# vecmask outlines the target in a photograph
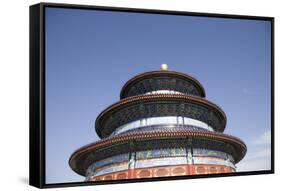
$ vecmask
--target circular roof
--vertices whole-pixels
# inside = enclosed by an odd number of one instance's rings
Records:
[[[204,148],[218,150],[231,154],[237,164],[245,155],[247,148],[244,142],[237,138],[232,136],[216,132],[198,131],[192,131],[167,131],[157,132],[135,133],[123,135],[118,135],[111,138],[107,138],[99,141],[92,144],[87,145],[79,149],[72,154],[69,161],[70,166],[74,171],[83,176],[85,175],[86,170],[93,162],[112,156],[124,153],[128,153],[130,149],[132,151],[137,151],[149,149],[168,148],[174,147],[191,146],[194,148]]]
[[[121,100],[118,102],[110,106],[100,113],[96,120],[95,125],[96,131],[98,135],[102,138],[109,136],[115,129],[127,123],[144,118],[149,117],[172,116],[181,116],[188,117],[199,120],[208,124],[213,127],[215,131],[222,132],[224,131],[226,124],[226,116],[221,108],[215,104],[202,98],[196,96],[192,96],[180,94],[155,94],[151,95],[146,95],[129,97]]]
[[[184,93],[184,94],[197,95],[195,96],[205,97],[205,91],[203,87],[198,80],[186,74],[174,71],[162,70],[158,71],[152,71],[143,73],[136,76],[127,81],[123,87],[120,93],[120,99],[122,99],[131,96],[143,94],[154,91],[161,90],[171,90]]]

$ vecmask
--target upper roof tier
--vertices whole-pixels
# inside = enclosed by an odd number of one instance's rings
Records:
[[[186,74],[174,71],[167,70],[167,65],[161,65],[161,70],[157,71],[152,71],[143,73],[136,76],[130,79],[123,87],[120,94],[120,99],[133,96],[140,95],[158,93],[172,93],[192,95],[201,97],[205,97],[205,91],[202,85],[194,78]]]

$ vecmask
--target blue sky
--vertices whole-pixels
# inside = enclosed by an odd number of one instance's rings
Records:
[[[46,183],[54,183],[80,181],[85,179],[71,170],[68,164],[69,157],[78,148],[99,139],[95,133],[93,124],[98,114],[108,106],[119,100],[119,94],[122,87],[127,80],[140,73],[159,69],[161,63],[169,64],[169,69],[189,74],[199,80],[205,88],[206,98],[220,106],[225,112],[227,116],[227,126],[224,132],[241,138],[248,145],[248,152],[244,160],[237,164],[237,170],[242,171],[270,169],[270,159],[271,99],[270,87],[271,39],[271,26],[269,21],[262,21],[183,16],[112,12],[72,9],[46,8]]]

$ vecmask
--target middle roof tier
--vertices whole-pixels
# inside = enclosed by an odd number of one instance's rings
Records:
[[[222,109],[215,104],[201,97],[179,94],[152,94],[150,95],[134,96],[123,99],[116,103],[110,106],[100,113],[96,120],[95,125],[96,131],[100,138],[105,138],[113,134],[117,130],[127,124],[135,124],[133,123],[145,119],[149,119],[154,118],[161,119],[161,117],[180,117],[184,120],[189,120],[188,124],[198,126],[204,128],[203,126],[210,127],[212,131],[223,132],[226,125],[226,116]],[[141,128],[143,125],[139,125]]]

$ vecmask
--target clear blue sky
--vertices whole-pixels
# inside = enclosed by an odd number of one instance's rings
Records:
[[[271,58],[270,54],[271,28],[269,21],[262,21],[231,19],[163,15],[96,11],[90,10],[68,9],[47,8],[46,13],[46,183],[54,183],[80,181],[85,179],[71,170],[68,164],[68,160],[73,151],[84,145],[99,140],[91,124],[102,110],[111,104],[119,100],[119,93],[124,83],[132,77],[140,73],[153,70],[158,70],[161,63],[167,63],[170,69],[189,74],[198,79],[206,90],[207,99],[217,104],[225,111],[228,120],[225,132],[236,136],[245,141],[248,147],[247,158],[237,165],[239,171],[270,169],[270,118],[271,114],[270,103],[270,68]]]

